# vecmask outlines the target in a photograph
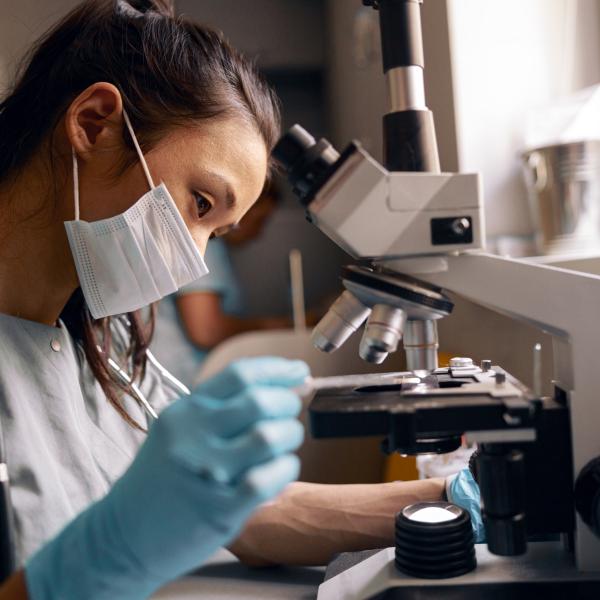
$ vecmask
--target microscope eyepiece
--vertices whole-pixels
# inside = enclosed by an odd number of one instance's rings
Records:
[[[305,206],[309,204],[312,199],[326,181],[333,166],[341,156],[327,140],[323,139],[317,140],[300,125],[296,124],[283,135],[273,149],[272,155],[285,169],[294,192]]]
[[[308,131],[298,124],[295,124],[280,138],[273,150],[273,154],[276,159],[281,162],[286,169],[290,169],[302,157],[303,153],[316,144],[316,140]]]

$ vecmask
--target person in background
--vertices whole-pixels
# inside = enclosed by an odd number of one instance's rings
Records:
[[[209,241],[204,257],[210,273],[159,302],[155,329],[151,349],[160,362],[174,375],[188,387],[192,386],[204,359],[210,350],[228,338],[247,331],[289,328],[292,324],[292,319],[282,316],[250,317],[246,315],[244,297],[229,256],[229,248],[242,246],[260,237],[268,220],[280,201],[281,192],[272,178],[265,186],[259,198],[239,223]]]

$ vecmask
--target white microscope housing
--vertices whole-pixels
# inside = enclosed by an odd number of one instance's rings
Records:
[[[468,249],[479,249],[485,246],[481,181],[479,174],[426,173],[422,172],[390,172],[370,156],[356,141],[345,151],[343,159],[307,207],[309,217],[317,227],[354,258],[379,261],[407,257],[434,255]]]

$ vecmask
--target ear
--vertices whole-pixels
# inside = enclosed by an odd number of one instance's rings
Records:
[[[121,95],[118,89],[110,83],[100,82],[92,85],[87,88],[75,98],[69,107],[65,116],[66,133],[69,141],[79,157],[84,160],[96,152],[108,149],[114,149],[124,145],[122,133],[123,108]]]

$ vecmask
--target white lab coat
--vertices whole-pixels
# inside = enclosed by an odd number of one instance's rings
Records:
[[[87,506],[107,493],[111,485],[129,465],[145,435],[129,426],[109,403],[92,375],[81,348],[77,346],[65,326],[55,327],[0,314],[0,417],[5,439],[17,538],[17,556],[20,564]],[[142,389],[149,401],[159,413],[176,395],[162,386],[158,373],[149,365]],[[139,423],[148,424],[145,412],[128,397],[127,404],[130,413]]]

